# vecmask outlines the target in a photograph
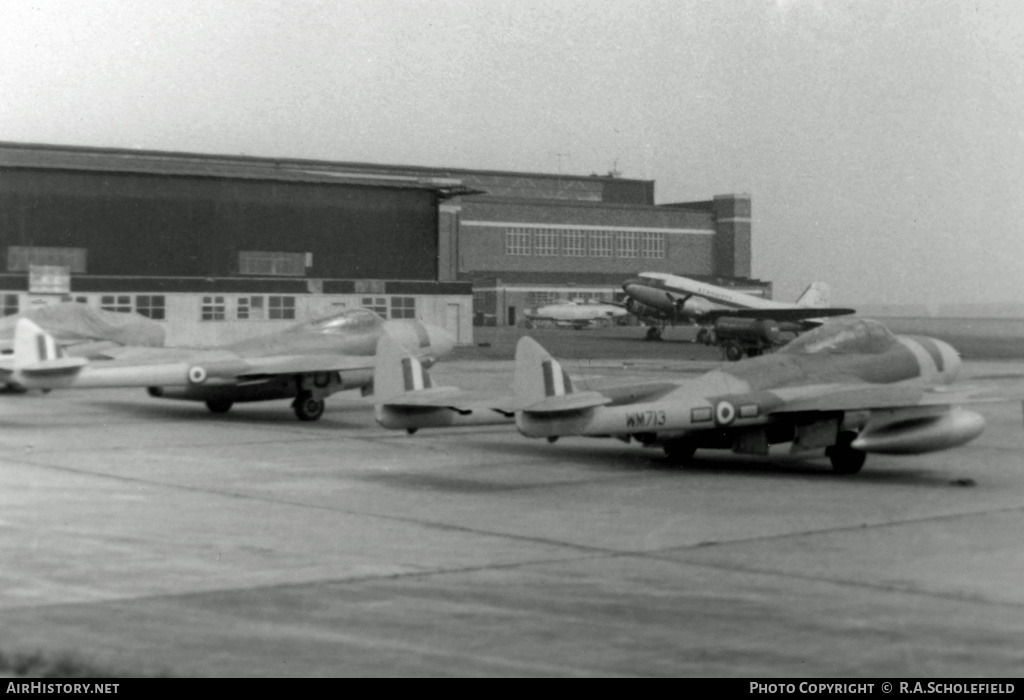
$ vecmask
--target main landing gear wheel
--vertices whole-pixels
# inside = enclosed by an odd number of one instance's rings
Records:
[[[701,328],[696,335],[695,342],[699,344],[709,344],[709,331],[705,328]]]
[[[667,458],[671,461],[677,463],[684,463],[691,460],[696,450],[696,445],[689,441],[685,440],[680,440],[663,444],[663,449]]]
[[[742,347],[736,343],[730,343],[725,344],[723,347],[724,354],[726,359],[731,362],[738,361],[742,359],[744,355],[744,352]]]
[[[836,444],[827,448],[825,453],[830,459],[832,467],[835,473],[845,475],[858,473],[864,465],[866,458],[866,453],[849,446],[857,436],[855,432],[845,431],[839,434]]]
[[[317,399],[312,396],[299,396],[293,404],[294,411],[299,420],[304,421],[315,421],[320,419],[324,412],[325,408],[325,402],[321,399]]]
[[[647,329],[645,340],[662,340],[662,333],[661,329],[655,326],[652,326]]]
[[[210,400],[205,402],[207,407],[212,413],[219,414],[227,413],[233,407],[233,402],[229,400]]]

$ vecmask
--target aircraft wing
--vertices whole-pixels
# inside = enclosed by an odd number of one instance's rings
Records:
[[[365,370],[374,368],[374,356],[353,356],[329,354],[327,355],[305,355],[277,356],[258,358],[246,358],[240,361],[237,377],[241,379],[251,379],[256,377],[289,374],[302,374],[323,372]],[[248,365],[244,369],[241,365]]]
[[[906,385],[830,384],[774,389],[769,392],[781,399],[781,404],[771,409],[769,413],[824,412],[866,410],[878,410],[934,406],[949,406],[1024,400],[1024,388],[1007,391],[1001,388],[978,386],[935,387],[910,384]]]
[[[780,309],[722,309],[703,312],[701,316],[712,321],[725,317],[772,320],[782,322],[792,322],[854,314],[856,310],[845,308],[825,308],[793,307]]]

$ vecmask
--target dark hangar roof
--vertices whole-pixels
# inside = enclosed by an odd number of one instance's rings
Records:
[[[345,184],[349,185],[431,190],[443,198],[482,193],[463,184],[460,178],[438,176],[423,168],[422,173],[404,174],[389,172],[387,167],[324,161],[262,158],[245,156],[230,156],[123,149],[0,142],[0,168],[12,168],[129,173],[156,175],[270,180],[289,182]]]

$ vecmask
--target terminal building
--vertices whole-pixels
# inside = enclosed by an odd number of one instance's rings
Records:
[[[770,295],[769,284],[750,279],[750,197],[724,194],[707,201],[654,205],[654,182],[608,175],[577,176],[6,143],[0,143],[0,241],[7,264],[0,272],[0,313],[9,314],[63,298],[118,311],[135,311],[166,323],[169,344],[215,344],[257,334],[297,320],[363,305],[389,318],[417,318],[447,328],[464,343],[472,342],[473,325],[515,325],[523,309],[558,298],[614,299],[625,279],[643,271],[673,272]]]

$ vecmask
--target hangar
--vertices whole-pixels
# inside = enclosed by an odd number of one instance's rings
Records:
[[[654,181],[624,178],[615,173],[587,176],[6,143],[0,143],[0,237],[6,253],[6,267],[0,273],[0,313],[7,314],[65,297],[111,310],[134,311],[166,322],[170,344],[215,344],[263,332],[271,326],[352,306],[366,306],[390,318],[416,318],[448,328],[464,343],[472,341],[472,325],[515,325],[524,309],[560,298],[613,299],[621,295],[621,282],[641,271],[673,272],[771,297],[770,283],[750,279],[751,203],[748,195],[720,195],[706,201],[654,204]]]
[[[418,318],[447,328],[465,342],[471,339],[471,284],[439,276],[438,202],[464,190],[456,179],[351,173],[338,164],[120,150],[9,144],[0,144],[0,230],[7,263],[0,277],[4,314],[66,296],[114,311],[135,311],[167,323],[169,344],[215,344],[253,335],[305,317],[363,305],[391,318]]]

